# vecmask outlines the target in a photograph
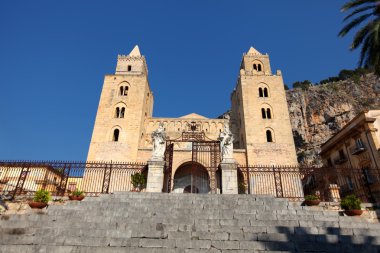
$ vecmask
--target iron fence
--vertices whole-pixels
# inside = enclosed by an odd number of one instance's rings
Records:
[[[356,195],[364,202],[380,202],[380,173],[378,169],[371,168],[333,167],[309,167],[287,166],[266,166],[254,165],[252,166],[239,166],[238,171],[238,183],[240,193],[261,194],[272,195],[276,197],[293,199],[294,200],[303,200],[305,195],[312,194],[318,195],[322,201],[332,201],[339,196],[344,197],[350,194]]]
[[[118,191],[131,191],[133,188],[130,176],[138,172],[147,175],[147,164],[141,163],[90,162],[44,161],[0,161],[0,194],[13,198],[18,195],[31,195],[39,189],[49,190],[53,195],[64,196],[77,189],[84,191],[88,195],[96,195],[102,193],[110,193]],[[322,201],[333,201],[337,193],[341,198],[353,193],[365,202],[375,202],[380,203],[380,173],[378,169],[371,168],[331,167],[267,166],[252,165],[252,166],[238,166],[238,177],[239,193],[272,195],[276,197],[302,200],[306,194],[317,194]]]
[[[147,173],[147,165],[142,163],[124,163],[102,162],[77,162],[55,161],[0,161],[0,194],[13,198],[17,195],[32,195],[36,191],[40,189],[45,189],[50,191],[53,195],[64,196],[77,189],[83,191],[88,195],[94,195],[102,193],[108,193],[116,191],[128,191],[132,190],[131,175],[140,172]]]

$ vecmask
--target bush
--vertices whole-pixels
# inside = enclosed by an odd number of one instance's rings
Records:
[[[313,84],[308,80],[307,80],[300,82],[298,81],[294,83],[293,84],[293,88],[301,88],[303,90],[308,90],[308,88]]]
[[[369,69],[362,68],[358,68],[353,70],[348,70],[344,69],[340,71],[338,76],[330,77],[326,79],[320,81],[319,84],[323,84],[333,82],[335,82],[343,80],[351,79],[357,84],[359,84],[360,81],[360,77],[371,72],[371,70]]]
[[[347,196],[341,200],[341,208],[345,210],[360,210],[361,208],[361,200],[354,195],[350,195],[348,196]]]
[[[320,81],[319,84],[323,84],[327,83],[336,82],[342,80],[338,77],[330,77],[326,79]]]
[[[84,195],[84,191],[81,191],[77,189],[75,190],[70,194],[73,196],[80,197],[78,196],[83,196]]]
[[[135,188],[141,188],[139,189],[145,188],[146,184],[146,178],[144,174],[140,173],[136,173],[132,175],[131,174],[131,179],[132,183]]]
[[[309,195],[306,195],[305,198],[306,201],[319,200],[319,197],[313,194]]]
[[[51,196],[49,191],[42,189],[37,191],[36,190],[35,195],[33,199],[34,202],[39,202],[46,203],[46,204],[51,200]]]

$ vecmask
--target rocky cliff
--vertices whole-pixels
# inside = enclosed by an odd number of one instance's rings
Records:
[[[287,91],[287,98],[292,128],[299,162],[303,163],[320,164],[321,162],[318,155],[320,151],[320,146],[343,127],[343,126],[364,109],[380,109],[380,79],[372,74],[367,74],[357,78],[352,78],[345,80],[310,87],[305,90],[298,88]]]

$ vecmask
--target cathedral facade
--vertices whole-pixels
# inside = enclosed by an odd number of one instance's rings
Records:
[[[104,81],[90,145],[87,160],[95,161],[139,162],[146,163],[151,160],[152,152],[152,133],[162,124],[166,134],[166,142],[165,165],[171,172],[164,175],[169,178],[164,180],[163,189],[176,192],[190,191],[207,192],[211,189],[220,190],[218,170],[222,161],[220,156],[219,137],[225,126],[230,130],[233,137],[233,158],[236,165],[290,166],[297,165],[297,160],[290,122],[283,81],[281,72],[272,73],[268,54],[262,54],[252,47],[243,56],[235,88],[231,94],[231,110],[221,118],[208,118],[195,113],[191,113],[178,118],[163,118],[153,117],[153,109],[154,97],[148,81],[148,70],[145,57],[141,54],[139,48],[136,46],[128,55],[118,55],[115,74],[106,75]],[[192,182],[196,180],[200,182],[196,187]],[[185,189],[190,185],[192,189]]]

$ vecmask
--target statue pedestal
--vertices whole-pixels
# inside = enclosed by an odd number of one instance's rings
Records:
[[[222,174],[222,194],[238,194],[238,186],[237,169],[237,165],[233,159],[229,159],[227,160],[223,160],[220,165]]]
[[[163,186],[164,175],[164,171],[165,161],[150,160],[149,162],[148,160],[148,171],[147,186],[146,191],[149,192],[162,192]]]

